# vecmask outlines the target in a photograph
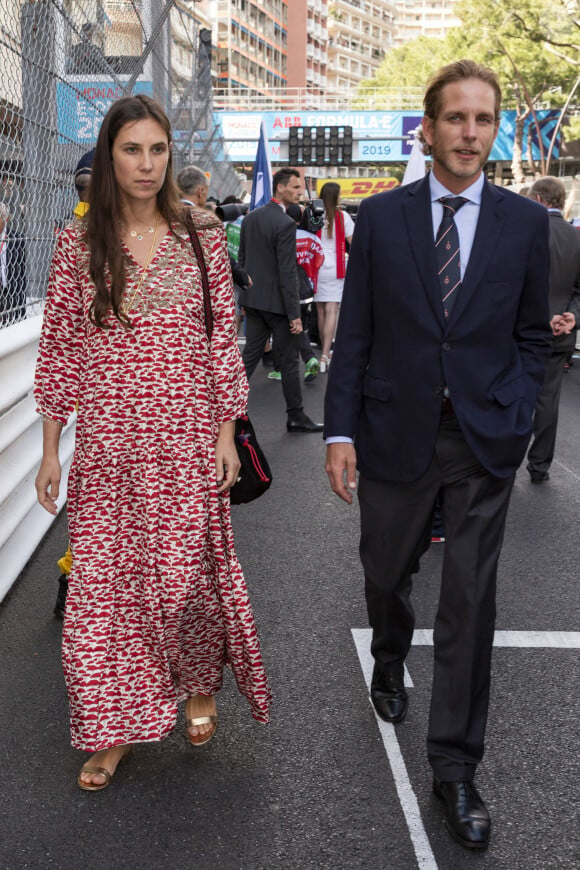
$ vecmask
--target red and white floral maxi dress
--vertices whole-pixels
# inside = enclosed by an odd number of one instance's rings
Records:
[[[235,553],[228,495],[217,494],[214,447],[220,422],[237,419],[246,409],[248,386],[236,340],[232,284],[223,230],[210,215],[197,219],[210,281],[214,324],[211,347],[206,337],[200,272],[185,229],[175,228],[181,239],[168,232],[155,254],[143,289],[130,311],[132,330],[109,317],[110,329],[95,328],[88,315],[95,290],[88,273],[89,255],[80,223],[70,224],[60,236],[52,264],[37,368],[35,393],[39,412],[65,424],[78,402],[76,445],[68,486],[68,520],[73,557],[63,634],[63,662],[70,704],[72,745],[90,752],[118,744],[159,740],[174,728],[178,703],[193,693],[215,694],[221,687],[224,664],[229,666],[257,721],[268,722],[270,695],[242,570]],[[126,248],[127,298],[131,297],[142,271]]]

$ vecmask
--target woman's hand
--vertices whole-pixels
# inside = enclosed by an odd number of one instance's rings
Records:
[[[235,422],[231,421],[221,424],[216,444],[215,455],[216,467],[217,489],[218,493],[224,492],[232,487],[235,483],[237,479],[241,465],[238,456],[234,440]]]
[[[45,416],[43,420],[43,455],[41,465],[35,483],[38,501],[43,508],[53,515],[57,514],[57,507],[56,502],[58,498],[61,476],[61,466],[58,454],[59,439],[63,427],[62,423]]]
[[[39,471],[35,481],[35,486],[37,493],[37,498],[40,505],[52,515],[57,515],[57,500],[59,495],[59,491],[61,476],[61,465],[57,454],[43,457]]]

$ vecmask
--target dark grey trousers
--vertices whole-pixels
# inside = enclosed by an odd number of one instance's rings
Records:
[[[303,410],[302,395],[299,371],[299,336],[291,333],[288,318],[279,314],[246,307],[246,342],[243,353],[243,358],[247,377],[250,378],[261,359],[266,342],[272,336],[282,377],[282,387],[287,407],[287,415],[291,418],[301,414]]]
[[[533,439],[527,455],[527,470],[547,473],[554,458],[557,430],[559,406],[564,365],[569,352],[551,353],[548,363],[542,388],[538,397],[534,413],[533,432]]]
[[[443,415],[431,466],[421,478],[411,483],[387,482],[361,477],[358,491],[361,515],[360,553],[365,573],[365,590],[369,621],[373,631],[371,650],[379,667],[387,668],[403,661],[410,649],[415,620],[411,599],[412,575],[418,568],[417,561],[430,544],[431,518],[438,490],[443,489],[443,511],[446,538],[439,601],[434,628],[434,668],[427,745],[429,759],[436,777],[444,781],[471,780],[483,754],[489,695],[491,658],[495,621],[495,599],[497,567],[503,539],[506,516],[514,477],[499,479],[489,474],[479,463],[464,438],[454,415]]]

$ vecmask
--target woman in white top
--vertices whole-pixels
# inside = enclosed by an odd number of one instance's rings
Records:
[[[332,343],[336,328],[339,307],[342,296],[346,264],[346,241],[350,242],[354,228],[354,224],[349,214],[338,209],[340,186],[337,182],[328,182],[323,185],[320,193],[325,209],[325,224],[323,229],[318,232],[324,251],[324,261],[319,271],[316,295],[318,326],[322,347],[322,354],[320,362],[320,372],[327,371]]]

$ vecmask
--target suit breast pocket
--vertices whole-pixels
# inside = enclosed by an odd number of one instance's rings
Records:
[[[524,274],[516,259],[512,256],[500,264],[490,264],[486,271],[483,283],[487,285],[494,284],[501,284],[514,285],[519,287],[523,284]],[[524,260],[521,262],[528,262]]]

